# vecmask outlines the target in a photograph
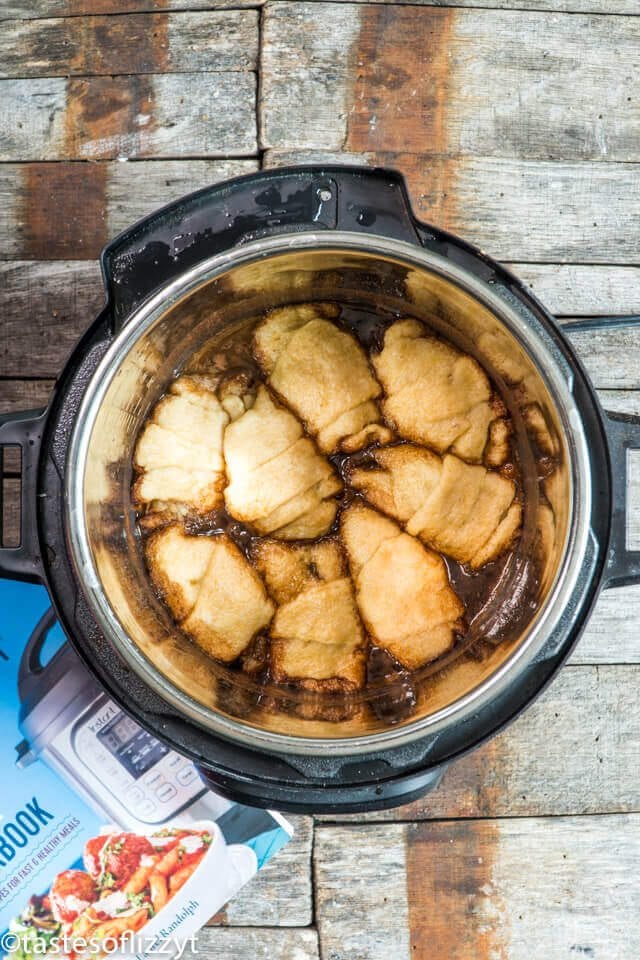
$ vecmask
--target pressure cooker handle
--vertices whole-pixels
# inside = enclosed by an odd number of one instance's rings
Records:
[[[0,456],[8,447],[17,447],[21,450],[20,485],[20,543],[16,546],[5,546],[4,513],[2,499],[5,475],[3,467],[0,489],[0,577],[38,583],[44,581],[37,526],[37,478],[40,447],[45,418],[44,410],[23,412],[0,415]]]
[[[640,583],[640,550],[631,550],[627,548],[628,517],[629,513],[628,486],[629,486],[628,455],[630,450],[640,450],[640,417],[606,411],[606,428],[611,465],[612,487],[612,517],[608,556],[605,574],[605,586],[610,587]]]
[[[269,169],[212,186],[183,198],[148,217],[124,232],[104,249],[101,260],[115,331],[123,325],[132,311],[156,291],[176,277],[210,257],[247,242],[278,234],[334,230],[380,235],[420,245],[432,237],[429,228],[417,221],[413,215],[404,178],[396,171],[355,166],[321,165]]]
[[[611,466],[612,490],[612,511],[609,549],[604,577],[605,588],[640,583],[640,550],[631,550],[627,548],[628,517],[630,512],[628,484],[629,479],[628,462],[629,450],[640,450],[640,417],[616,412],[605,411],[605,422]],[[593,317],[561,324],[567,333],[603,331],[624,327],[640,327],[640,315],[614,315]]]
[[[30,636],[21,658],[18,673],[18,688],[20,701],[23,703],[27,701],[32,686],[44,669],[41,659],[41,655],[49,633],[58,621],[53,607],[49,607],[37,623]]]

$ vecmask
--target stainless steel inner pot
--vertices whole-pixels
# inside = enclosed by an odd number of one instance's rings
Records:
[[[587,548],[591,505],[591,477],[582,421],[571,392],[571,370],[549,334],[513,301],[451,261],[402,241],[347,233],[318,231],[290,234],[247,243],[199,264],[166,286],[132,316],[106,352],[88,386],[72,433],[66,476],[66,520],[74,563],[90,606],[109,641],[134,671],[177,711],[205,729],[248,746],[291,754],[356,755],[406,743],[472,716],[508,686],[540,652],[558,623],[577,581]],[[461,652],[420,679],[417,708],[412,716],[391,725],[370,710],[372,700],[385,693],[382,689],[350,696],[339,721],[330,718],[320,695],[259,686],[255,681],[204,656],[177,628],[149,584],[130,498],[132,452],[140,428],[150,410],[178,372],[202,372],[237,332],[256,322],[267,307],[326,298],[386,313],[417,317],[480,360],[502,392],[511,412],[518,452],[525,478],[525,514],[522,540],[506,565],[499,593],[474,628],[490,635],[505,603],[516,603],[525,563],[539,550],[541,571],[537,602],[519,613],[517,628],[478,657],[472,649]],[[543,487],[537,481],[533,438],[528,426],[531,409],[541,415],[557,467]]]

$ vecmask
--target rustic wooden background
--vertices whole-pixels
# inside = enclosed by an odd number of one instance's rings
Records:
[[[0,0],[0,409],[43,405],[71,346],[103,301],[96,256],[107,239],[149,210],[207,183],[267,166],[330,156],[388,163],[406,172],[417,212],[508,262],[563,321],[640,311],[640,8],[638,0],[409,0],[405,2],[300,2],[279,0]],[[199,953],[215,960],[638,960],[640,949],[640,586],[603,594],[583,640],[549,692],[503,734],[450,769],[437,793],[404,809],[336,822],[295,818],[296,839],[199,937]],[[614,326],[604,335],[576,331],[571,337],[607,407],[640,414],[640,330]]]

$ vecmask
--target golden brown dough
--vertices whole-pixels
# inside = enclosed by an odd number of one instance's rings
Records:
[[[272,388],[299,415],[323,452],[332,453],[338,450],[354,451],[374,441],[387,442],[391,439],[390,431],[380,423],[380,414],[376,400],[382,391],[371,371],[364,351],[352,335],[338,328],[332,321],[340,311],[334,304],[314,303],[280,308],[270,312],[255,332],[255,354]]]
[[[224,662],[234,661],[251,642],[256,633],[267,626],[275,610],[258,575],[238,548],[225,535],[209,536],[193,536],[186,534],[179,524],[171,524],[149,537],[146,546],[146,559],[152,580],[182,629],[209,655]]]
[[[223,470],[222,445],[223,431],[229,419],[205,378],[183,376],[173,382],[168,392],[155,406],[138,439],[134,456],[134,465],[137,475],[132,492],[134,504],[138,507],[146,506],[153,513],[169,513],[178,516],[189,511],[205,513],[222,504]]]
[[[339,545],[334,541],[324,541],[311,545],[292,545],[266,539],[255,547],[256,564],[278,606],[271,628],[271,667],[274,678],[280,682],[295,681],[312,690],[345,690],[359,688],[364,684],[366,652],[364,632],[357,610],[351,581],[347,574]]]
[[[537,445],[540,454],[547,457],[556,457],[559,452],[559,443],[554,431],[547,421],[540,406],[537,402],[532,402],[522,408],[522,416],[529,433]]]
[[[145,543],[146,560],[154,585],[167,604],[175,618],[180,621],[189,615],[195,605],[200,590],[201,584],[210,562],[214,548],[214,538],[206,536],[188,536],[180,523],[173,523],[150,536]]]
[[[275,401],[266,388],[260,385],[253,405],[227,426],[224,437],[224,454],[229,482],[224,493],[227,509],[236,519],[249,523],[261,534],[270,534],[281,539],[311,539],[326,533],[335,517],[337,506],[334,496],[343,486],[329,462],[319,453],[310,439],[304,436],[302,426],[294,415]]]
[[[504,430],[496,431],[491,427],[505,412],[501,402],[494,397],[489,380],[480,366],[473,358],[429,334],[417,320],[408,319],[394,322],[386,331],[383,350],[371,359],[385,391],[382,407],[385,416],[402,437],[428,446],[440,453],[449,451],[470,462],[479,463],[485,456],[493,465],[504,462],[508,453]]]
[[[521,504],[515,500],[516,488],[512,481],[479,465],[471,465],[452,455],[446,455],[443,459],[425,448],[410,444],[380,448],[372,453],[373,467],[350,470],[349,479],[354,488],[361,491],[373,505],[401,522],[409,534],[417,536],[434,549],[476,569],[495,559],[510,546],[521,525]]]
[[[341,516],[342,535],[356,589],[356,597],[361,616],[375,643],[384,648],[409,669],[417,669],[448,651],[453,645],[456,633],[461,630],[464,607],[450,585],[445,564],[440,556],[425,548],[418,540],[404,532],[392,521],[365,505],[354,503]]]

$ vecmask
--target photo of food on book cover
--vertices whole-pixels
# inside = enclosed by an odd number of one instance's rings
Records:
[[[22,960],[56,957],[180,956],[197,931],[290,840],[292,829],[279,814],[230,803],[207,789],[193,764],[140,727],[95,683],[65,639],[43,587],[0,580],[0,713],[0,957]]]

